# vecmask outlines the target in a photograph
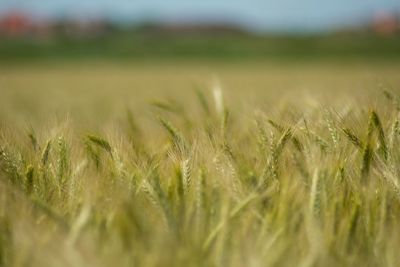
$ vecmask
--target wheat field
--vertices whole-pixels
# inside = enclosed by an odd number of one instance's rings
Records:
[[[296,64],[248,63],[242,64],[180,63],[112,64],[112,62],[0,66],[0,266],[319,266],[400,266],[400,255],[397,250],[400,245],[400,112],[400,65],[395,63],[363,62],[346,64],[317,62]]]

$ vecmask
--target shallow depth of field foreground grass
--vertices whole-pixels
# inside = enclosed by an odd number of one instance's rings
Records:
[[[222,67],[209,76],[207,67],[191,70],[185,67],[152,69],[147,72],[146,67],[102,67],[95,69],[80,67],[3,69],[0,78],[0,234],[0,266],[305,266],[400,266],[400,224],[400,107],[398,66],[375,66],[329,67],[318,66],[250,66],[239,69]]]

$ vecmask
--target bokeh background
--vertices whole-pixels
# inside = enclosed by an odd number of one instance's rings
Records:
[[[364,57],[393,59],[399,57],[400,44],[399,40],[400,2],[396,0],[350,0],[328,1],[308,0],[298,1],[288,0],[280,1],[262,0],[234,1],[185,1],[181,0],[161,1],[93,0],[79,1],[75,0],[43,1],[3,0],[0,4],[0,60],[80,58],[161,59],[171,58],[200,59],[300,59],[305,57],[358,58]]]
[[[195,89],[209,90],[218,83],[226,93],[227,101],[237,106],[276,108],[273,104],[287,97],[294,108],[299,95],[323,96],[332,102],[331,92],[357,91],[357,97],[367,90],[396,89],[400,83],[400,2],[396,0],[347,0],[329,1],[307,0],[302,1],[240,0],[199,1],[123,0],[73,0],[43,1],[1,0],[0,5],[0,119],[4,122],[20,122],[22,128],[28,122],[32,124],[50,120],[63,121],[67,118],[81,125],[85,129],[116,123],[116,117],[125,115],[127,108],[138,115],[139,119],[153,118],[151,113],[147,118],[148,104],[163,98],[191,105]],[[313,105],[320,100],[305,100]],[[313,94],[301,94],[308,90]]]

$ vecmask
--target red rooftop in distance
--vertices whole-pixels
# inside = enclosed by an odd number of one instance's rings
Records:
[[[5,15],[4,17],[0,18],[0,32],[1,34],[14,37],[15,36],[20,36],[25,35],[32,31],[33,26],[34,24],[31,18],[27,16],[22,13],[16,12],[12,12],[10,13]]]

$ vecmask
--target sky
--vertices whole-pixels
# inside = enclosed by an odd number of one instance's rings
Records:
[[[200,1],[186,0],[0,0],[0,14],[12,10],[20,10],[44,17],[63,17],[67,16],[90,17],[104,16],[115,21],[128,22],[156,21],[173,23],[180,22],[218,22],[233,23],[257,31],[277,31],[282,30],[315,31],[360,24],[371,18],[376,13],[395,13],[400,14],[400,0],[272,0],[204,0]]]

